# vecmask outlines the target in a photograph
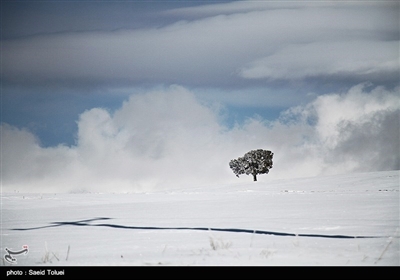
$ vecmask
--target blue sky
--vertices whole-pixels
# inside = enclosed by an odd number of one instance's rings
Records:
[[[360,163],[360,155],[374,145],[366,141],[365,151],[349,148],[354,139],[371,139],[360,127],[373,123],[379,131],[390,130],[384,124],[396,125],[394,115],[398,114],[399,58],[399,3],[395,1],[353,1],[349,3],[338,1],[76,1],[1,1],[1,68],[2,74],[1,97],[2,147],[17,162],[14,150],[5,142],[18,137],[33,137],[35,148],[44,153],[57,150],[64,163],[65,157],[61,150],[81,154],[84,116],[95,114],[89,119],[95,123],[105,111],[118,132],[131,127],[128,135],[137,135],[137,127],[153,127],[144,119],[134,128],[131,123],[116,120],[129,105],[137,109],[132,100],[146,104],[148,112],[154,112],[146,117],[160,123],[166,121],[153,116],[171,117],[171,123],[181,124],[177,115],[168,113],[162,105],[153,106],[144,100],[160,101],[149,96],[157,96],[165,103],[180,104],[179,94],[192,96],[185,106],[202,106],[201,114],[214,114],[209,127],[217,125],[232,142],[240,141],[232,138],[235,133],[256,134],[267,128],[263,140],[243,140],[248,144],[239,149],[232,146],[230,151],[238,150],[238,156],[258,143],[269,143],[268,135],[284,127],[287,137],[303,139],[296,143],[277,138],[276,145],[283,142],[286,151],[299,147],[316,145],[325,150],[309,161],[327,167],[319,172],[304,172],[309,175],[340,172],[370,170]],[[345,169],[333,168],[328,155],[334,151],[339,155],[346,150],[349,163]],[[398,138],[395,134],[382,140],[392,154],[398,147]],[[158,133],[148,135],[151,139],[136,140],[136,148],[154,140],[165,131],[157,125]],[[399,161],[397,157],[378,169],[398,169]],[[172,145],[165,143],[149,153],[157,158],[155,151],[173,151]],[[181,112],[180,118],[192,119],[190,109]],[[255,132],[251,130],[256,122],[263,126]],[[334,107],[340,109],[340,116],[338,111],[325,115]],[[199,125],[197,116],[193,116],[193,126]],[[348,150],[357,151],[357,155],[348,156]],[[356,114],[352,108],[365,108]],[[7,176],[13,177],[12,172],[3,170]],[[222,134],[214,131],[219,142]],[[141,117],[133,112],[129,117]],[[179,132],[190,134],[191,130]],[[321,126],[326,119],[326,126]]]

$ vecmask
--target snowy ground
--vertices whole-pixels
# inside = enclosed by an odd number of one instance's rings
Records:
[[[152,265],[194,266],[247,265],[273,266],[282,265],[338,265],[342,266],[375,265],[400,266],[399,231],[399,171],[369,173],[284,180],[252,182],[241,184],[184,189],[147,193],[111,194],[84,193],[78,194],[43,194],[1,193],[1,246],[2,256],[6,254],[5,248],[15,251],[23,250],[23,245],[28,245],[28,254],[14,255],[18,265],[37,266],[135,265],[139,266]],[[2,257],[1,265],[13,266]]]

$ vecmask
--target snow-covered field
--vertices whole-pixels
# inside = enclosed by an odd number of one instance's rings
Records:
[[[131,193],[127,194],[99,193],[42,194],[38,193],[1,193],[1,236],[2,266],[12,266],[3,257],[6,253],[5,248],[14,251],[22,250],[25,244],[29,249],[27,254],[14,255],[17,265],[30,266],[84,266],[89,265],[100,266],[144,266],[148,265],[203,266],[239,265],[244,266],[310,265],[371,266],[375,265],[396,266],[400,265],[399,232],[399,171],[380,172],[282,180],[268,180],[267,175],[258,182],[243,183],[172,190],[147,193]]]

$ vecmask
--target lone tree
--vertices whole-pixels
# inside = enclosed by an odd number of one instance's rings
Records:
[[[239,159],[234,159],[229,162],[230,167],[238,178],[242,173],[247,175],[252,174],[255,182],[257,179],[257,174],[268,174],[270,169],[272,168],[272,163],[273,153],[268,150],[256,149],[258,150],[253,150],[247,153],[242,157],[237,158]]]

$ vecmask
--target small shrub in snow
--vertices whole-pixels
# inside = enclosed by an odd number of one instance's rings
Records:
[[[232,245],[232,243],[230,242],[225,242],[221,239],[215,239],[211,237],[209,239],[211,248],[214,250],[223,249],[229,249]]]

